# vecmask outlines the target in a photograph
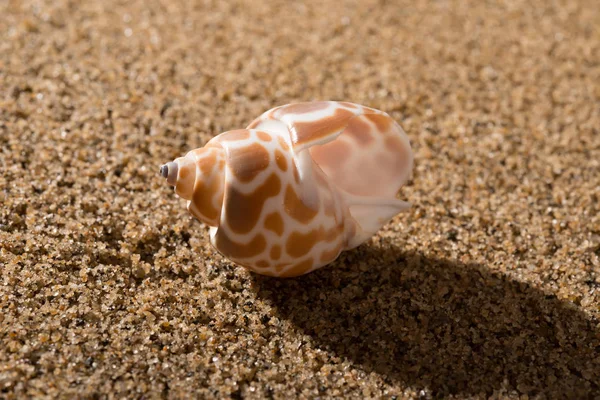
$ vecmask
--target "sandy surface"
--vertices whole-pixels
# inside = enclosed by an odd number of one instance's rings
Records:
[[[57,397],[218,398],[374,398],[487,397],[592,398],[600,395],[600,3],[596,1],[337,1],[286,2],[98,1],[90,2],[1,0],[0,9],[0,398]],[[385,110],[400,122],[413,142],[416,158],[414,177],[401,194],[415,205],[366,244],[342,256],[335,264],[297,280],[277,280],[256,276],[223,260],[207,243],[207,228],[194,220],[158,173],[158,165],[201,145],[219,132],[242,127],[271,106],[313,99],[347,100]]]

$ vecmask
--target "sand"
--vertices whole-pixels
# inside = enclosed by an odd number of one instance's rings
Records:
[[[311,1],[306,3],[279,1],[128,1],[0,0],[0,398],[8,398],[368,398],[600,398],[600,4],[596,1]],[[159,165],[198,147],[220,132],[242,127],[271,106],[317,99],[346,100],[385,110],[405,128],[415,151],[415,171],[400,196],[414,204],[358,249],[343,254],[333,265],[298,279],[282,280],[257,276],[229,263],[208,245],[208,228],[194,220],[158,173]]]

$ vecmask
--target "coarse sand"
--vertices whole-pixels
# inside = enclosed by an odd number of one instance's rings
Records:
[[[134,1],[0,0],[0,398],[386,398],[533,398],[584,399],[600,397],[600,10],[599,0],[413,1],[186,1]],[[358,249],[343,254],[334,264],[301,278],[281,280],[254,275],[222,258],[209,244],[207,227],[194,220],[158,173],[159,165],[202,145],[217,133],[242,127],[272,106],[319,99],[351,101],[387,111],[405,128],[415,151],[415,172],[400,196],[414,204]]]

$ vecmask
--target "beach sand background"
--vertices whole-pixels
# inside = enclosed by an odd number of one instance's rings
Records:
[[[74,1],[2,0],[0,10],[0,398],[342,398],[519,398],[591,398],[600,395],[600,3],[596,1],[284,1]],[[415,150],[415,174],[400,196],[415,204],[358,249],[343,254],[333,265],[298,279],[280,280],[255,276],[225,260],[209,246],[207,228],[193,219],[158,173],[159,165],[198,147],[221,132],[242,127],[265,110],[285,103],[323,99],[351,101],[387,111],[405,128]]]

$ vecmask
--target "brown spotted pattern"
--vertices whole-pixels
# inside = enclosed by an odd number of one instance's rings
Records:
[[[303,224],[308,224],[317,214],[319,210],[306,206],[305,204],[299,197],[296,191],[291,184],[288,184],[285,194],[284,201],[284,208],[287,214],[299,222]]]
[[[388,115],[377,110],[346,102],[314,102],[287,105],[269,110],[251,123],[247,129],[230,131],[213,138],[204,148],[190,152],[185,158],[177,159],[179,172],[176,190],[179,195],[189,200],[191,214],[211,226],[211,242],[224,256],[260,274],[287,277],[299,276],[334,261],[341,251],[356,245],[357,237],[365,236],[360,218],[356,219],[346,202],[349,194],[368,197],[379,195],[375,186],[385,184],[385,199],[394,196],[410,171],[412,156],[408,142],[400,128]],[[384,173],[381,163],[402,169],[402,177],[378,177]],[[372,175],[365,177],[365,171]]]
[[[287,167],[287,162],[285,156],[281,150],[277,149],[275,151],[275,160],[278,167],[283,171],[287,171],[288,165]]]
[[[299,174],[286,140],[274,140],[267,143],[258,142],[269,150],[272,162],[269,168],[255,176],[256,184],[241,181],[234,171],[246,161],[240,157],[231,157],[232,154],[244,154],[245,150],[257,143],[250,141],[234,145],[228,141],[221,144],[227,151],[228,171],[231,171],[231,182],[226,185],[222,219],[213,241],[222,254],[259,273],[281,276],[294,276],[321,265],[321,258],[341,251],[345,242],[341,214],[341,207],[335,212],[332,190],[327,179],[316,164],[312,167],[316,172],[313,184],[319,186],[317,191],[319,200],[316,207],[310,207],[303,201]],[[248,243],[259,245],[262,250],[260,254],[253,254],[241,258],[239,253],[234,254],[231,250],[232,243],[239,243],[241,249],[248,250]],[[256,241],[255,234],[264,235],[268,245],[263,249],[261,241]],[[270,270],[264,266],[267,262],[271,265]],[[250,131],[258,138],[258,131]],[[280,206],[272,209],[273,203]],[[251,186],[254,190],[244,190]]]
[[[270,155],[264,146],[259,143],[254,143],[245,147],[232,149],[229,154],[229,158],[235,167],[232,167],[232,171],[238,180],[245,182],[249,182],[268,167],[270,162]]]
[[[254,191],[247,194],[242,192],[232,185],[226,188],[224,209],[227,216],[226,221],[227,225],[233,232],[241,234],[250,232],[257,224],[263,212],[265,203],[270,197],[277,196],[281,189],[281,179],[273,173],[267,180]]]
[[[337,109],[333,115],[317,121],[303,122],[298,122],[293,124],[293,130],[295,134],[294,142],[297,144],[303,144],[322,139],[334,133],[341,131],[347,124],[349,119],[355,116],[354,112],[343,109]]]
[[[264,225],[266,229],[271,231],[280,236],[284,233],[284,223],[282,218],[279,212],[274,212],[267,215],[265,219]]]
[[[230,236],[222,229],[218,229],[214,243],[217,248],[226,256],[235,259],[244,259],[253,257],[262,254],[266,248],[267,244],[264,236],[261,234],[256,235],[249,243],[241,243],[230,238]]]
[[[259,131],[255,133],[260,140],[267,142],[271,141],[272,139],[271,135],[267,133],[262,131]]]
[[[178,172],[178,180],[176,186],[177,193],[188,200],[188,210],[197,218],[208,225],[213,226],[218,225],[223,200],[224,186],[224,149],[217,147],[209,147],[192,151],[186,156],[187,162],[181,162]],[[193,188],[190,193],[189,187]]]

